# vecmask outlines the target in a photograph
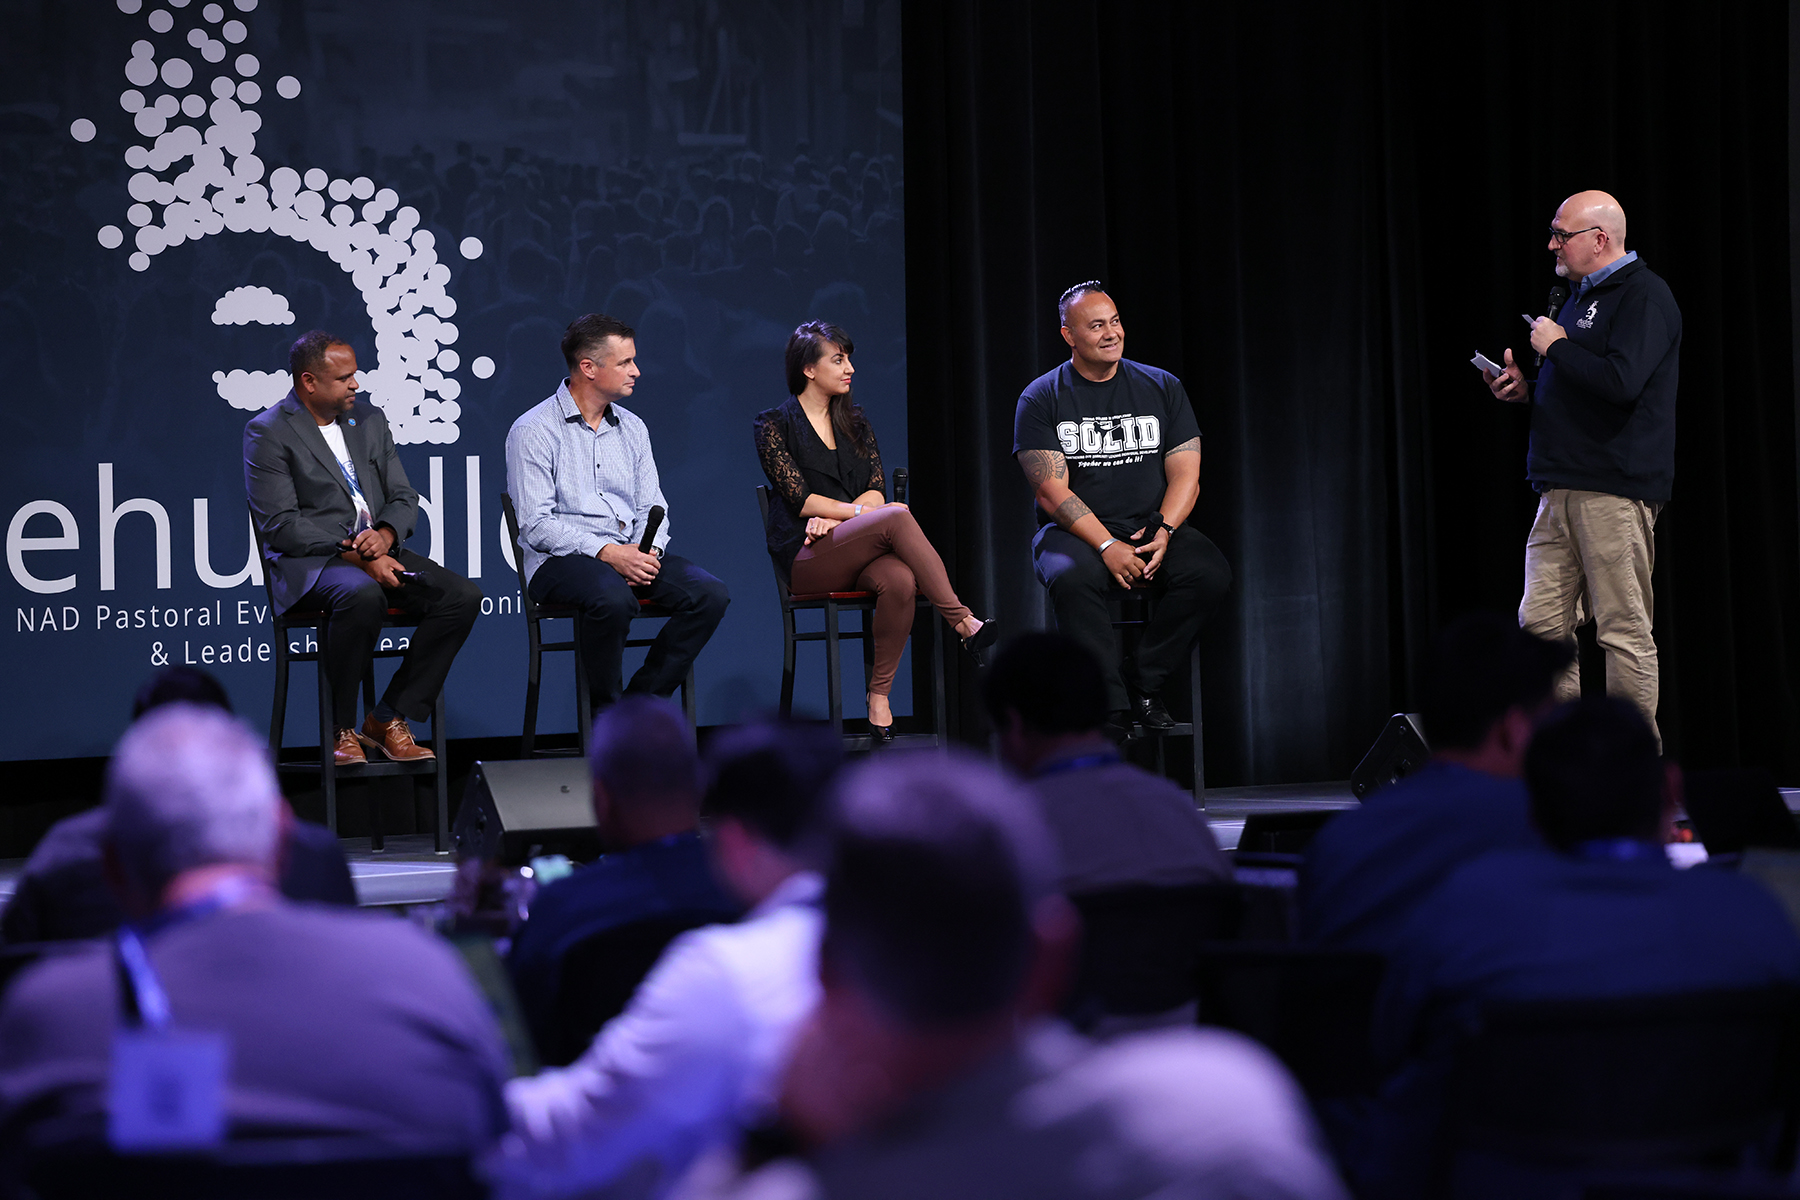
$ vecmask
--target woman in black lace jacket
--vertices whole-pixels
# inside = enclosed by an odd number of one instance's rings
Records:
[[[874,432],[851,396],[853,342],[841,328],[815,320],[797,327],[786,346],[785,361],[789,401],[756,415],[754,430],[759,459],[775,498],[766,532],[770,552],[787,571],[795,594],[866,589],[875,593],[873,670],[868,697],[869,720],[878,741],[893,741],[889,692],[913,619],[915,593],[922,591],[976,656],[996,639],[996,625],[979,620],[956,598],[941,560],[904,504],[886,501],[884,474]]]

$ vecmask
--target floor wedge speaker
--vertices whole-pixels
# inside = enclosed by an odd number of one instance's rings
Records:
[[[1389,720],[1369,751],[1351,774],[1352,792],[1360,802],[1377,789],[1412,773],[1428,760],[1430,753],[1418,714],[1396,713]]]
[[[591,784],[586,761],[579,757],[505,761],[477,761],[469,774],[453,830],[458,856],[491,859],[506,865],[520,865],[541,854],[563,854],[578,862],[592,861],[601,852],[593,817]]]

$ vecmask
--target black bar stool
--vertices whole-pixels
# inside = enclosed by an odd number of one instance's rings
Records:
[[[799,642],[818,641],[825,642],[829,719],[847,749],[870,749],[872,735],[845,735],[841,678],[841,640],[861,639],[865,687],[873,671],[872,616],[876,601],[875,592],[859,591],[795,594],[781,565],[770,557],[783,619],[784,650],[780,713],[785,717],[791,715]],[[916,608],[928,614],[933,695],[934,732],[921,735],[902,735],[897,741],[910,744],[940,746],[948,745],[943,654],[943,625],[926,596],[916,597]],[[824,631],[798,632],[795,613],[805,610],[820,610],[824,616]],[[759,510],[766,530],[772,501],[767,485],[760,485],[755,488]],[[861,629],[842,630],[839,617],[845,612],[861,612]]]
[[[1134,733],[1138,736],[1154,738],[1157,774],[1167,775],[1165,751],[1167,739],[1174,737],[1191,738],[1193,781],[1192,793],[1198,806],[1204,808],[1205,784],[1199,647],[1197,638],[1190,650],[1189,684],[1191,699],[1191,718],[1159,732],[1134,723]],[[1111,623],[1120,636],[1123,654],[1127,657],[1135,652],[1154,610],[1155,597],[1147,591],[1128,591],[1114,587],[1108,596],[1109,611],[1115,614]]]
[[[435,796],[434,848],[437,853],[448,853],[448,780],[445,702],[441,689],[434,699],[431,723],[431,744],[435,758],[406,763],[381,760],[339,768],[335,761],[335,723],[333,690],[323,664],[328,647],[330,611],[320,607],[295,607],[282,614],[276,610],[268,552],[259,527],[257,540],[273,632],[275,676],[270,728],[270,751],[279,772],[319,773],[325,804],[325,824],[337,835],[337,780],[341,771],[347,778],[366,779],[389,776],[433,775]],[[317,663],[320,742],[318,762],[283,760],[282,748],[289,683],[289,665],[294,662]],[[371,848],[378,851],[386,849],[378,802],[370,802]],[[382,628],[409,627],[416,623],[403,610],[389,607],[382,621]],[[373,660],[362,678],[365,711],[372,711],[376,704]],[[288,640],[292,630],[310,631],[317,636],[312,648]],[[376,649],[373,657],[401,657],[405,648]]]
[[[585,757],[594,717],[584,660],[580,650],[581,640],[580,609],[575,605],[539,603],[532,598],[527,584],[515,505],[509,493],[502,491],[500,498],[509,538],[513,565],[519,581],[520,606],[526,620],[528,643],[528,675],[520,758],[569,755],[568,749],[536,750],[535,743],[541,681],[542,655],[546,652],[568,651],[574,654],[579,753]],[[682,706],[690,726],[697,725],[695,675],[692,666],[681,686]],[[541,620],[570,619],[573,632],[568,640],[547,643],[542,638]],[[640,598],[638,618],[665,618],[674,614],[669,609]],[[650,646],[653,637],[627,638],[626,648]]]

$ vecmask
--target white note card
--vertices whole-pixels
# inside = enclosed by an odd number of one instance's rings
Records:
[[[123,1029],[115,1033],[109,1087],[109,1142],[120,1151],[200,1149],[222,1145],[225,1133],[225,1088],[229,1059],[229,1041],[224,1033],[184,1030]]]

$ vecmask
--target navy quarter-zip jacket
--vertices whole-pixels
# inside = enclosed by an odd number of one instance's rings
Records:
[[[1539,373],[1532,408],[1527,466],[1529,479],[1540,492],[1552,487],[1603,492],[1657,504],[1670,498],[1674,474],[1675,413],[1682,317],[1667,284],[1639,259],[1620,268],[1582,296],[1565,303],[1557,319],[1569,336],[1552,344]]]

